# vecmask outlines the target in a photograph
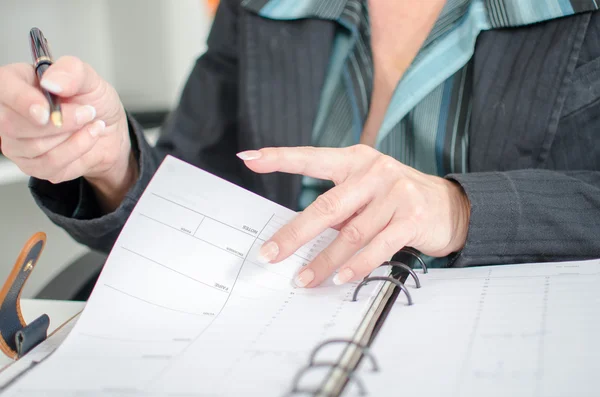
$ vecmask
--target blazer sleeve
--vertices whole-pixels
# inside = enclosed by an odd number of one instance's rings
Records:
[[[462,185],[471,203],[471,215],[467,240],[464,249],[454,257],[453,266],[458,267],[474,265],[519,263],[590,259],[600,257],[600,171],[555,171],[539,169],[530,169],[501,172],[486,172],[448,176]]]
[[[221,156],[226,151],[235,151],[236,147],[237,61],[237,24],[239,0],[225,0],[220,3],[207,42],[207,51],[197,59],[182,92],[177,108],[173,111],[163,127],[157,143],[153,148],[145,139],[142,127],[128,114],[132,150],[138,162],[139,178],[126,195],[122,203],[113,213],[102,214],[91,187],[83,177],[56,185],[44,180],[31,178],[29,184],[30,191],[37,204],[53,223],[62,228],[78,242],[98,251],[107,253],[112,247],[121,230],[151,178],[166,155],[170,154],[194,165],[209,169],[210,157]]]

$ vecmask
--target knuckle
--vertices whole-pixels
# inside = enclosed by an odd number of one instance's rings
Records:
[[[414,182],[412,180],[405,178],[403,178],[397,182],[396,187],[400,194],[407,195],[413,194],[416,190],[416,186]]]
[[[341,201],[332,194],[323,194],[318,197],[313,204],[314,208],[320,215],[325,216],[330,216],[336,213],[341,207]]]
[[[108,83],[104,82],[102,83],[97,85],[96,88],[95,92],[95,96],[99,98],[107,98],[109,95],[111,91],[111,87]],[[115,106],[115,110],[119,109]]]
[[[399,169],[399,162],[393,158],[387,155],[384,155],[379,157],[376,163],[376,168],[382,175],[387,175],[391,173],[396,174]]]
[[[296,241],[299,241],[301,237],[299,227],[290,222],[285,229],[284,229],[279,243],[283,245],[291,244]]]
[[[353,154],[362,155],[369,153],[371,153],[374,149],[367,145],[363,144],[358,144],[350,147],[351,151]]]
[[[360,245],[364,240],[364,235],[356,226],[352,224],[348,224],[342,228],[340,232],[342,237],[349,243],[353,245]]]
[[[387,238],[383,238],[380,243],[381,248],[382,252],[392,252],[396,251],[395,242],[391,239]]]
[[[321,252],[320,257],[321,262],[324,264],[325,268],[326,271],[329,272],[336,268],[336,264],[328,250],[325,250]]]
[[[374,261],[368,257],[364,255],[363,255],[359,258],[357,258],[356,266],[352,266],[352,268],[356,269],[359,273],[368,273],[378,265],[374,264]]]

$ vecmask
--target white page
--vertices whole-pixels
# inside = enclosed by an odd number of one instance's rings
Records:
[[[311,349],[327,338],[352,337],[381,283],[372,283],[360,291],[360,301],[350,302],[356,283],[336,287],[329,279],[323,286],[312,289],[295,288],[292,280],[300,267],[308,262],[338,234],[333,230],[326,231],[285,261],[277,264],[256,263],[258,249],[279,227],[294,217],[296,213],[169,156],[158,170],[119,236],[87,305],[71,334],[54,354],[11,388],[7,395],[43,394],[52,396],[87,395],[243,395],[280,396],[290,389],[295,373],[306,364]],[[341,351],[325,353],[322,359],[338,355]]]
[[[483,396],[539,397],[562,396],[579,397],[600,395],[600,259],[592,261],[533,264],[456,269],[432,269],[429,274],[419,274],[423,287],[411,290],[415,305],[408,307],[402,294],[397,300],[374,343],[372,351],[382,367],[381,373],[371,373],[366,366],[359,372],[371,396],[401,395],[478,397]]]
[[[7,365],[0,370],[0,392],[6,388],[20,376],[25,374],[34,366],[38,365],[56,350],[65,339],[76,323],[78,317],[76,316],[61,326],[44,341],[35,347],[23,357]]]

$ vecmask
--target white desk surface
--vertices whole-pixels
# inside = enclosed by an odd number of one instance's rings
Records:
[[[50,334],[84,308],[86,302],[72,301],[40,300],[33,299],[21,299],[21,307],[24,318],[27,324],[43,314],[47,314],[50,318],[50,325],[47,333]],[[2,353],[0,351],[0,368],[13,361]]]

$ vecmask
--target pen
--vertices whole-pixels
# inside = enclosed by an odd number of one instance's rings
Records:
[[[30,42],[33,61],[38,81],[41,81],[43,75],[48,68],[52,65],[53,61],[47,41],[40,29],[36,28],[32,28],[30,32]],[[58,97],[42,88],[42,92],[48,101],[50,108],[50,119],[56,127],[62,127],[62,116],[60,103]]]

